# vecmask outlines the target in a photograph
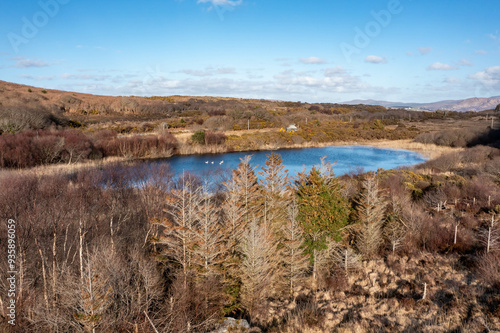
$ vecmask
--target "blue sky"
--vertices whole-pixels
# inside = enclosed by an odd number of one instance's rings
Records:
[[[149,0],[141,1],[49,0],[33,1],[2,1],[0,8],[0,79],[34,86],[105,95],[181,95],[245,97],[314,102],[340,102],[355,99],[372,99],[411,102],[430,102],[439,100],[500,96],[500,2],[493,0],[468,1],[387,0],[327,0],[304,1],[282,0]]]

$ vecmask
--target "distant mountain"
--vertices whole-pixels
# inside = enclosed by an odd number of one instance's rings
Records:
[[[500,104],[500,96],[496,96],[489,98],[470,98],[462,100],[445,100],[432,103],[417,103],[395,102],[368,99],[370,100],[355,100],[343,103],[353,105],[357,104],[378,105],[389,107],[401,107],[405,108],[407,107],[424,109],[433,111],[436,110],[467,111],[480,111],[493,109]]]

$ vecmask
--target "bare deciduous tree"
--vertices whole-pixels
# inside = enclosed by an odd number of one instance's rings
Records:
[[[195,231],[199,216],[198,211],[201,203],[200,188],[194,184],[190,178],[182,176],[180,189],[173,189],[167,197],[167,211],[170,217],[160,221],[164,228],[164,235],[159,239],[158,243],[166,246],[163,252],[166,257],[170,260],[180,265],[185,279],[184,285],[187,289],[187,278],[189,271],[192,267],[193,263],[194,248],[196,240],[196,236]]]
[[[374,175],[370,175],[362,182],[363,190],[358,201],[357,218],[362,224],[362,229],[356,245],[358,249],[365,258],[369,258],[377,254],[383,241],[382,227],[385,216],[385,210],[386,204],[379,189]]]
[[[386,238],[389,242],[393,254],[395,253],[396,249],[400,247],[406,235],[406,227],[401,220],[397,218],[394,218],[389,220],[383,228],[383,232]]]
[[[281,156],[275,153],[271,153],[266,161],[259,174],[263,177],[262,182],[262,190],[264,198],[264,220],[263,222],[267,232],[279,232],[280,229],[286,218],[286,207],[288,202],[288,198],[291,194],[289,188],[290,182],[288,176],[288,170],[284,170],[284,167]]]
[[[212,196],[208,191],[206,184],[202,192],[202,201],[199,210],[199,222],[196,227],[196,246],[194,251],[195,257],[195,262],[201,269],[201,275],[205,276],[218,275],[217,268],[225,259],[227,239],[226,228],[224,228],[219,219],[218,211],[213,202]]]
[[[303,231],[297,218],[298,208],[294,197],[287,211],[287,218],[286,222],[282,227],[282,234],[283,238],[279,241],[284,245],[279,254],[284,265],[283,276],[288,285],[288,291],[290,296],[293,297],[298,286],[304,277],[309,264],[309,257],[305,255],[302,247],[304,242]]]
[[[97,327],[101,325],[103,318],[105,312],[112,302],[113,290],[106,274],[102,274],[100,270],[99,259],[100,254],[96,252],[90,255],[87,252],[87,257],[85,263],[85,275],[78,289],[80,292],[78,293],[77,304],[74,314],[75,320],[83,325],[86,331],[95,333]]]
[[[245,309],[249,312],[252,317],[256,315],[263,306],[266,298],[271,292],[271,283],[273,279],[277,265],[277,259],[275,253],[275,245],[271,238],[267,236],[262,225],[254,218],[249,224],[247,232],[245,233],[241,247],[243,258],[240,269],[240,274],[242,283],[241,298],[241,302]]]
[[[492,215],[490,224],[489,222],[486,227],[480,230],[479,237],[481,242],[486,249],[486,253],[492,252],[500,249],[500,230],[499,226],[498,221],[495,220],[494,215]]]
[[[361,257],[357,254],[354,251],[351,247],[341,248],[343,247],[338,247],[334,252],[333,256],[334,262],[342,268],[347,275],[351,270],[351,272],[359,268],[361,264]]]
[[[237,169],[233,170],[234,190],[238,195],[242,202],[243,216],[247,224],[252,217],[258,214],[258,212],[259,188],[257,181],[257,177],[255,173],[255,168],[250,165],[251,155],[247,155],[241,161]]]

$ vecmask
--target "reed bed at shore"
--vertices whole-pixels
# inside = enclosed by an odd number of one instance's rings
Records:
[[[282,149],[310,148],[334,146],[357,145],[372,146],[386,148],[410,150],[421,154],[429,159],[434,159],[449,153],[463,151],[463,148],[455,148],[415,142],[411,140],[380,140],[378,141],[354,141],[324,142],[320,143],[314,142],[306,142],[298,144],[291,144],[282,146],[272,145],[265,145],[257,149],[247,150],[245,151],[272,151]],[[0,177],[4,177],[14,173],[34,173],[38,175],[69,174],[77,172],[86,169],[100,168],[115,163],[134,163],[142,161],[152,160],[158,158],[146,158],[136,159],[124,157],[110,157],[98,160],[94,160],[70,164],[64,164],[46,165],[25,169],[0,169]],[[182,140],[175,154],[174,155],[220,154],[235,151],[228,144],[218,145],[194,145]]]

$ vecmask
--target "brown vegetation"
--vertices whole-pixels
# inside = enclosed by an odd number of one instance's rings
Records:
[[[8,325],[8,261],[0,260],[0,332],[210,332],[217,328],[225,316],[246,318],[255,332],[344,331],[491,331],[500,329],[500,256],[500,150],[494,148],[498,132],[486,129],[485,119],[479,114],[442,112],[412,112],[374,107],[214,98],[162,97],[104,97],[33,89],[29,93],[24,86],[3,84],[0,111],[0,160],[4,168],[22,168],[46,164],[70,164],[113,156],[128,158],[160,157],[174,153],[259,149],[263,147],[314,144],[348,140],[411,139],[421,133],[436,131],[445,124],[464,127],[459,136],[451,132],[421,135],[419,140],[466,148],[459,149],[441,148],[448,153],[409,170],[380,170],[375,174],[349,174],[336,178],[330,165],[324,163],[291,179],[276,153],[257,171],[247,156],[232,174],[203,178],[187,173],[176,175],[167,167],[129,168],[123,163],[40,176],[28,171],[0,176],[0,220],[16,222],[16,327]],[[165,130],[167,126],[187,128],[183,136],[117,134]],[[255,131],[247,135],[225,137],[221,131],[229,126],[241,132],[249,127]],[[34,107],[16,118],[12,112],[22,101]],[[0,223],[0,244],[8,244],[7,223]],[[279,131],[291,123],[300,126],[296,133]],[[192,133],[203,132],[203,139],[193,143]]]
[[[83,331],[202,332],[214,330],[225,315],[247,318],[255,329],[274,332],[342,330],[421,331],[480,330],[500,328],[499,260],[500,232],[498,220],[500,206],[499,173],[486,166],[498,159],[498,149],[476,147],[457,154],[460,159],[447,173],[438,172],[436,166],[423,165],[434,173],[404,170],[379,171],[376,175],[349,175],[333,180],[327,165],[319,166],[320,173],[302,174],[299,182],[291,184],[278,155],[272,154],[261,172],[261,181],[246,158],[222,186],[188,174],[175,177],[168,168],[130,169],[118,164],[98,170],[82,170],[72,175],[35,176],[28,174],[1,178],[0,212],[2,220],[15,219],[17,235],[17,327],[11,329],[3,306],[1,329],[23,332]],[[0,285],[0,302],[7,302],[6,284]],[[5,222],[0,229],[0,239],[4,245],[7,235]],[[1,261],[2,281],[6,281],[6,261]],[[472,174],[468,170],[473,165],[482,167]],[[344,204],[351,216],[345,221]],[[322,217],[335,221],[325,224]]]

